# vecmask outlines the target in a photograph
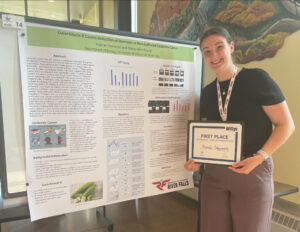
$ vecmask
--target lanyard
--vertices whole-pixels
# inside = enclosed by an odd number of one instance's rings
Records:
[[[228,106],[232,90],[236,76],[237,72],[237,68],[238,67],[234,66],[233,73],[233,75],[230,81],[229,87],[226,98],[224,105],[224,109],[223,107],[221,94],[219,81],[217,79],[217,90],[218,100],[219,112],[222,119],[222,121],[227,121],[227,114]]]

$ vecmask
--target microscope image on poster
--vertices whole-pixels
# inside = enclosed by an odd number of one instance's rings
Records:
[[[170,103],[169,101],[158,101],[150,100],[148,103],[149,113],[169,113],[169,109]]]
[[[30,127],[29,125],[30,141],[30,149],[41,149],[45,148],[62,147],[66,147],[66,125],[31,125]]]

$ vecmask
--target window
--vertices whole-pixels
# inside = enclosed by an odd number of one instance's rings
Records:
[[[68,12],[67,8],[68,8],[67,4],[67,0],[28,0],[28,16],[30,16],[40,18],[44,18],[61,21],[68,21],[68,16],[67,12]]]
[[[132,2],[129,8],[132,6],[135,13],[132,14],[135,18],[131,21],[135,24],[131,27],[135,29],[136,21],[136,0],[70,0],[0,0],[0,12],[4,13],[20,15],[24,15],[37,18],[41,18],[59,21],[63,21],[87,25],[91,26],[108,28],[113,29],[118,29],[119,26],[124,31],[124,23],[126,28],[131,16],[130,8],[123,9],[123,4]],[[122,15],[121,20],[122,25],[118,25],[120,15]]]
[[[70,18],[71,22],[76,22],[82,24],[99,27],[100,23],[99,22],[99,1],[97,0],[87,0],[83,1],[75,0],[71,0],[70,3]]]
[[[25,3],[24,1],[16,0],[18,1],[6,0],[1,0],[0,3],[0,12],[7,13],[15,14],[20,15],[25,15]]]

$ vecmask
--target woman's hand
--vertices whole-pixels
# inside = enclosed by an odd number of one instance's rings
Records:
[[[237,163],[236,163],[229,167],[228,168],[233,171],[237,173],[244,174],[248,174],[264,161],[264,158],[260,155],[257,155],[250,157],[243,160]]]
[[[199,170],[200,166],[200,164],[195,163],[195,160],[191,159],[190,159],[184,164],[184,168],[189,171],[195,172]]]

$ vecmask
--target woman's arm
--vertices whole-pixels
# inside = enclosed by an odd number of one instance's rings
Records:
[[[291,115],[287,105],[286,101],[283,102],[275,105],[269,106],[263,106],[263,109],[274,125],[275,127],[272,134],[271,135],[261,149],[265,151],[266,153],[271,154],[279,148],[290,136],[294,131],[295,130],[295,126]]]
[[[270,155],[278,149],[290,136],[295,130],[295,126],[291,115],[288,107],[286,101],[284,101],[278,104],[267,106],[261,106],[275,127],[270,136],[266,142],[261,149]],[[250,173],[252,170],[264,161],[263,157],[259,155],[250,157],[229,167],[233,171],[239,173],[246,174]]]

